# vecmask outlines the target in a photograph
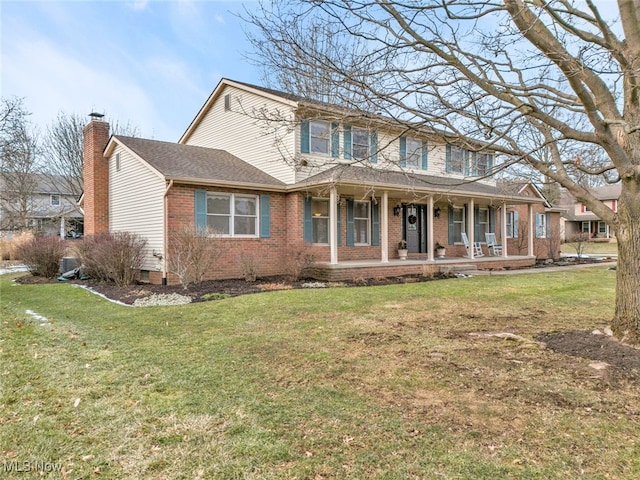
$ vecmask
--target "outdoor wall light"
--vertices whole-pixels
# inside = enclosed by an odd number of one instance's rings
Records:
[[[434,216],[435,218],[439,218],[440,217],[441,209],[438,207],[437,206],[434,210]]]
[[[401,206],[400,205],[396,205],[393,209],[393,215],[397,217],[400,216],[401,208]]]

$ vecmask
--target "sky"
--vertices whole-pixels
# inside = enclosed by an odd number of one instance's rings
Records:
[[[0,0],[0,93],[3,98],[22,97],[32,123],[42,134],[60,113],[88,116],[91,112],[103,113],[107,122],[132,125],[141,137],[173,142],[177,142],[222,77],[251,83],[262,84],[261,70],[245,58],[251,48],[243,32],[249,27],[237,15],[247,9],[255,8],[256,2],[201,0],[122,0],[12,1]]]

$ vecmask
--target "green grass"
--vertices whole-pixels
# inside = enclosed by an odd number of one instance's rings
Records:
[[[3,460],[59,463],[70,478],[180,478],[259,479],[278,478],[454,478],[458,479],[535,478],[637,478],[640,474],[639,427],[640,396],[637,384],[613,373],[592,370],[586,360],[558,354],[537,345],[469,335],[478,332],[511,332],[532,340],[540,332],[602,328],[613,314],[615,274],[602,266],[576,271],[471,278],[392,286],[270,292],[184,306],[133,308],[118,306],[68,284],[14,285],[7,276],[1,277],[1,367],[0,435]],[[26,309],[48,318],[44,322],[26,313]]]
[[[605,242],[586,242],[582,244],[583,246],[583,254],[592,255],[617,255],[617,242],[613,242],[609,243]],[[561,245],[561,252],[565,254],[576,254],[576,249],[573,244],[570,242]]]

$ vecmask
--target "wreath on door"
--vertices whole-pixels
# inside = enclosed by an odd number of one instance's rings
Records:
[[[417,217],[414,215],[410,215],[408,218],[408,220],[409,224],[414,225],[417,221]]]

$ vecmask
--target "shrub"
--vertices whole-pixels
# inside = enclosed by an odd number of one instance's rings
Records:
[[[30,241],[19,244],[16,250],[16,254],[25,264],[32,275],[40,276],[48,278],[53,278],[59,275],[60,262],[65,253],[66,243],[60,237],[54,236],[49,237],[34,237]]]
[[[105,282],[112,282],[119,286],[130,285],[136,282],[138,273],[142,266],[146,244],[146,240],[135,234],[128,232],[115,232],[111,233],[104,233],[86,237],[74,246],[81,261],[84,272],[93,279]]]
[[[201,283],[207,273],[222,255],[221,241],[219,236],[205,229],[193,227],[179,228],[171,234],[168,256],[168,269],[176,274],[181,284],[185,289],[192,283],[197,284]]]
[[[257,272],[259,263],[259,259],[257,255],[251,252],[242,252],[238,257],[245,281],[250,282],[255,282],[257,277]]]
[[[34,240],[34,234],[30,231],[22,231],[9,238],[4,238],[0,239],[0,258],[3,260],[20,260],[17,252],[20,246]]]
[[[309,248],[302,246],[304,247],[295,248],[289,251],[285,257],[284,272],[291,281],[298,281],[302,275],[303,271],[310,266],[314,261],[314,257]]]

